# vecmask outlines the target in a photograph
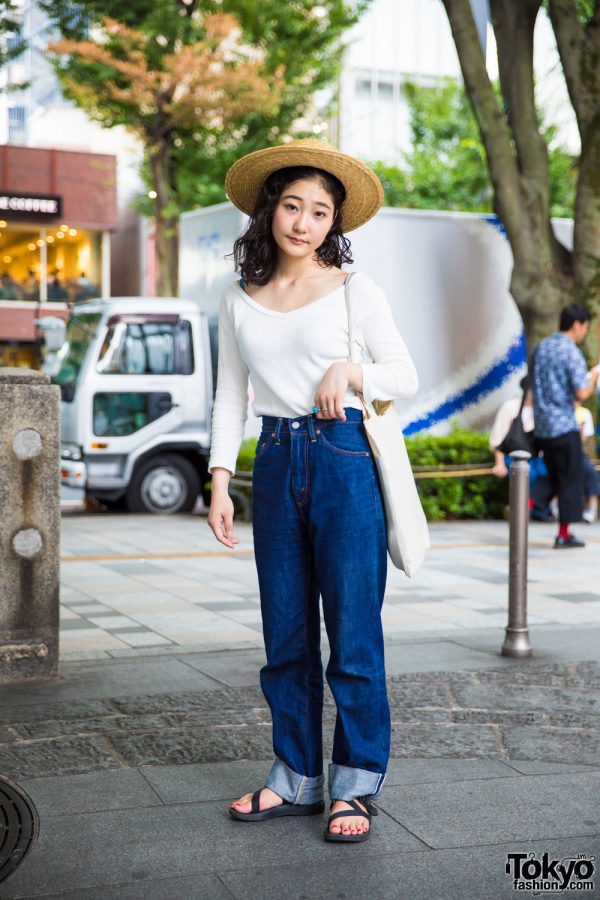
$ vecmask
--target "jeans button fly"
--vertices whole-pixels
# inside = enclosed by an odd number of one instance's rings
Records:
[[[296,429],[299,428],[299,423],[297,422],[292,422],[291,424],[292,428]]]

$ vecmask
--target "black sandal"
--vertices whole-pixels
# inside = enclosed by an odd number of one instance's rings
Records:
[[[262,787],[253,793],[251,801],[251,812],[247,813],[242,813],[229,806],[229,814],[235,819],[242,821],[264,821],[272,818],[284,816],[303,816],[321,814],[324,810],[324,801],[311,804],[296,804],[282,798],[282,804],[260,811],[260,795],[263,789]]]
[[[360,842],[368,839],[371,832],[371,828],[359,834],[351,834],[345,835],[341,833],[333,833],[328,830],[333,819],[351,816],[355,814],[360,815],[367,819],[370,826],[372,817],[378,815],[378,811],[372,801],[370,796],[356,797],[355,800],[343,800],[351,805],[355,813],[348,810],[340,810],[330,815],[328,821],[324,834],[325,841],[338,842]],[[356,800],[361,801],[366,806],[366,812],[357,804]],[[331,800],[330,809],[336,801],[337,800]]]

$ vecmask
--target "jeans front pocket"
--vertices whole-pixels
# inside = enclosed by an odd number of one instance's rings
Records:
[[[318,437],[323,446],[334,453],[344,456],[359,457],[368,457],[370,454],[368,446],[368,440],[365,433],[352,425],[341,424],[319,429]]]
[[[266,452],[273,443],[273,435],[274,434],[270,433],[265,436],[261,434],[258,439],[254,458],[254,462],[260,459]]]

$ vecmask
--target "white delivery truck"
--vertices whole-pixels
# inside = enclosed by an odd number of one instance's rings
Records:
[[[87,495],[108,502],[125,499],[129,511],[162,514],[191,510],[207,478],[213,388],[207,319],[196,303],[174,298],[135,298],[96,300],[76,304],[67,327],[67,338],[60,352],[60,365],[53,380],[61,386],[61,465],[63,486],[84,490]]]
[[[228,202],[181,216],[180,288],[183,299],[140,297],[90,301],[75,305],[56,378],[62,389],[63,484],[84,488],[87,494],[108,502],[124,498],[130,510],[165,514],[191,509],[207,476],[212,409],[218,359],[217,332],[219,298],[225,286],[234,278],[233,262],[226,257],[247,218]],[[406,435],[425,430],[445,434],[454,422],[470,428],[487,427],[500,404],[515,393],[526,360],[522,320],[509,291],[513,256],[496,216],[383,208],[369,223],[350,234],[357,268],[373,277],[386,291],[396,321],[417,366],[421,385],[417,398],[397,404]],[[249,384],[249,408],[245,437],[259,434],[261,424],[252,411],[253,393]],[[571,241],[572,223],[561,219],[554,226],[565,245]]]

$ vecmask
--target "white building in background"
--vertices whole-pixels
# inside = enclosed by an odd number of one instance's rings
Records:
[[[361,20],[346,37],[348,47],[339,84],[339,103],[329,123],[329,138],[344,151],[368,160],[398,161],[398,151],[410,148],[409,110],[402,93],[402,84],[409,79],[428,87],[447,77],[463,79],[447,16],[441,0],[374,0]],[[535,63],[539,104],[548,113],[548,119],[559,126],[561,142],[574,154],[579,151],[579,139],[575,119],[565,86],[552,29],[545,13],[541,12],[536,23],[535,44]],[[487,0],[471,0],[490,77],[497,80],[498,70],[493,30],[490,26]]]

